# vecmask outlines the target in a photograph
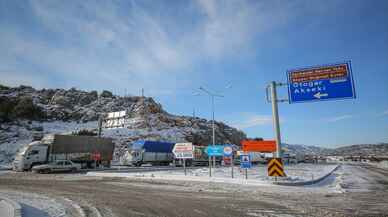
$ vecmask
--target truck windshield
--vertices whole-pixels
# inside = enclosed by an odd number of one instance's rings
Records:
[[[18,150],[18,154],[21,155],[25,155],[26,152],[28,148],[28,146],[25,146],[23,147]]]

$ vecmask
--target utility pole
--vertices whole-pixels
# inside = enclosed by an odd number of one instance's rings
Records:
[[[102,116],[100,113],[98,120],[98,137],[100,138],[101,137],[102,129],[102,124],[103,118],[102,120]]]
[[[212,113],[212,145],[215,146],[215,128],[214,107],[214,97],[225,97],[222,95],[213,93],[206,89],[202,87],[199,88],[199,89],[207,94],[211,97]],[[215,168],[216,164],[215,155],[214,157],[213,155],[213,165]]]
[[[275,157],[277,158],[281,158],[281,138],[280,127],[278,109],[278,104],[277,97],[276,84],[273,80],[271,83],[271,92],[273,119],[273,124],[275,133],[276,145],[277,150],[276,153]]]
[[[278,100],[276,87],[279,86],[283,86],[288,84],[279,83],[275,83],[277,82],[273,81],[267,86],[266,91],[267,101],[272,103],[273,122],[274,132],[275,130],[276,148],[275,156],[276,158],[280,158],[282,157],[281,148],[281,136],[279,119],[278,106],[278,102],[285,102],[288,100],[282,99],[283,100]],[[271,94],[271,98],[269,100],[268,93],[268,89],[270,89]]]
[[[193,108],[193,118],[197,117],[195,115],[195,108]]]

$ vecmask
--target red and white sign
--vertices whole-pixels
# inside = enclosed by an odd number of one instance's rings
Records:
[[[172,151],[175,156],[175,158],[180,159],[192,159],[194,157],[193,154],[193,147],[192,143],[176,143]]]
[[[96,161],[101,160],[101,154],[98,152],[96,152],[92,154],[93,161],[94,160]]]

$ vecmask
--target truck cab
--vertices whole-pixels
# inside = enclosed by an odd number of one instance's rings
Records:
[[[136,149],[131,151],[131,155],[132,159],[131,160],[132,164],[136,166],[140,166],[142,164],[143,160],[143,152],[145,152],[141,149]]]
[[[48,147],[47,145],[40,142],[41,141],[37,141],[29,144],[21,148],[17,153],[15,157],[15,159],[13,163],[13,169],[17,171],[22,171],[31,169],[33,166],[45,163],[47,162],[47,155]]]

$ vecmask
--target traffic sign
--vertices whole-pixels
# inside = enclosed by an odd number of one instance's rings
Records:
[[[92,157],[94,161],[98,161],[101,160],[101,154],[98,152],[94,152],[92,155]]]
[[[193,147],[192,143],[176,143],[172,151],[175,156],[175,158],[180,159],[192,159],[193,157]]]
[[[206,152],[208,156],[223,156],[224,152],[224,146],[222,145],[209,145],[208,147],[207,145]]]
[[[283,166],[282,159],[280,158],[273,158],[269,161],[268,166],[268,176],[283,177],[287,176],[286,175],[284,171]]]
[[[251,168],[251,163],[250,156],[248,154],[244,154],[240,156],[240,168],[245,169]]]
[[[350,62],[343,62],[345,63],[334,64],[297,69],[287,71],[289,103],[293,103],[308,102],[330,100],[352,98],[356,97]]]
[[[233,154],[233,150],[231,146],[224,146],[223,153],[224,157],[231,157]]]
[[[242,143],[242,150],[245,152],[262,152],[271,153],[276,151],[276,141],[272,140],[266,140],[268,141],[261,140],[263,141],[257,140],[243,140]]]

